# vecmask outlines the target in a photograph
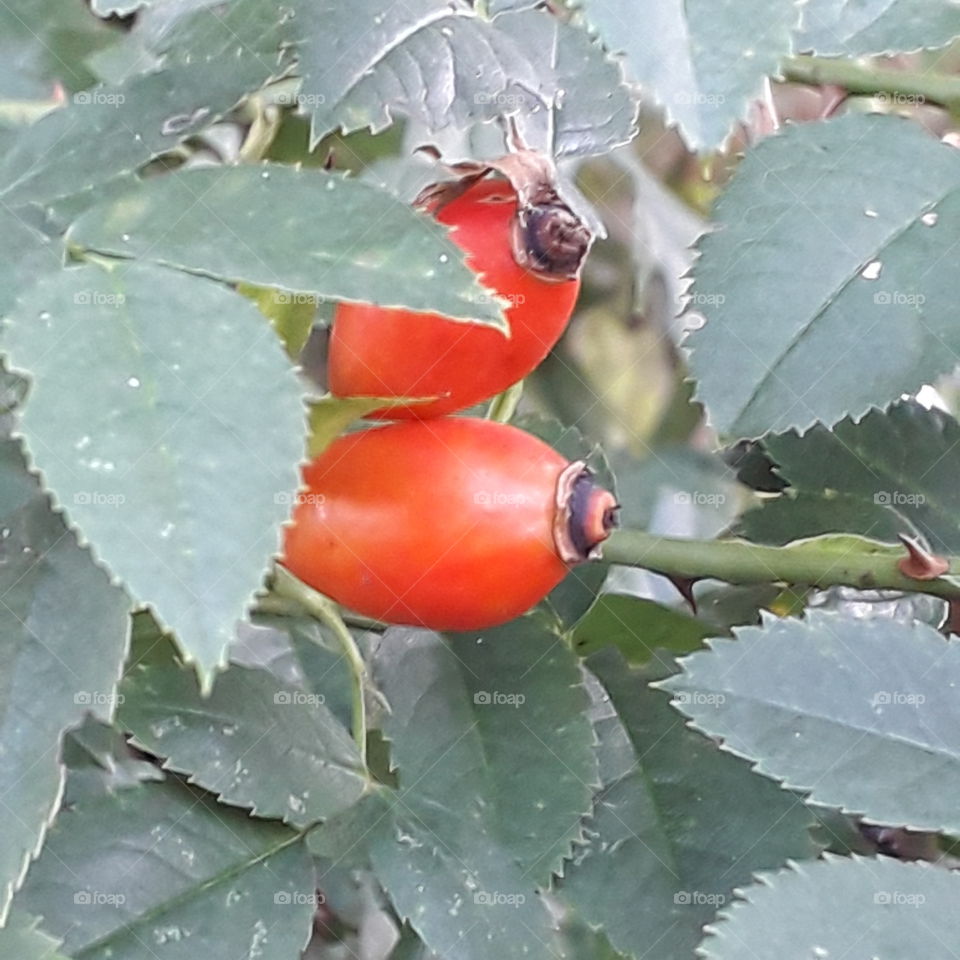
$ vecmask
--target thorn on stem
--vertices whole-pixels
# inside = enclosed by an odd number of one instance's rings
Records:
[[[697,602],[694,593],[694,587],[700,578],[683,577],[671,574],[668,578],[691,608],[692,614],[697,615],[698,611]]]
[[[935,580],[949,571],[949,562],[944,558],[931,553],[922,546],[919,540],[900,533],[899,538],[907,550],[908,555],[898,560],[898,569],[906,576],[912,579],[923,581]]]

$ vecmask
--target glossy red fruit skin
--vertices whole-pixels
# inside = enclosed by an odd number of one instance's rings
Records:
[[[389,419],[433,418],[465,408],[493,396],[527,375],[544,359],[566,328],[579,291],[580,278],[557,281],[545,280],[517,265],[511,250],[512,222],[517,210],[517,196],[508,182],[500,180],[482,180],[440,210],[436,219],[455,228],[450,236],[467,254],[467,264],[480,275],[481,283],[509,300],[512,305],[505,311],[511,330],[510,339],[491,327],[452,321],[439,315],[376,307],[372,305],[341,303],[336,309],[330,344],[328,386],[338,396],[410,397],[441,397],[431,403],[384,409],[371,416]]]
[[[305,492],[299,499],[285,537],[284,565],[299,579],[352,610],[384,622],[450,630],[482,629],[514,619],[539,602],[570,570],[557,554],[553,536],[557,482],[568,461],[540,440],[513,427],[479,419],[449,418],[387,425],[341,437],[304,469]]]

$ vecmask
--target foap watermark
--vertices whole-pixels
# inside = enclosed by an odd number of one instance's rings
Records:
[[[323,893],[319,891],[311,893],[305,893],[301,891],[277,891],[274,895],[273,901],[275,905],[290,906],[319,906],[326,903],[326,899]]]
[[[326,498],[323,494],[307,492],[300,492],[292,493],[288,491],[275,493],[274,498],[274,503],[280,505],[288,506],[301,505],[321,505],[326,502]]]
[[[678,491],[674,496],[674,502],[680,505],[688,505],[717,508],[722,507],[726,502],[728,497],[724,494],[715,492],[693,491]]]
[[[887,506],[922,506],[927,502],[924,494],[910,493],[903,491],[894,490],[892,491],[881,491],[875,492],[873,499],[876,505]]]
[[[120,693],[104,691],[77,691],[74,695],[74,703],[81,706],[102,707],[115,707],[124,704],[125,700],[125,696]]]
[[[98,290],[85,290],[74,293],[73,298],[74,305],[89,306],[103,306],[118,307],[124,305],[126,301],[126,297],[123,293],[113,292],[109,292]]]
[[[491,105],[500,107],[515,108],[523,105],[526,101],[526,97],[520,93],[509,93],[505,92],[489,93],[485,93],[481,92],[474,95],[474,101],[475,105]]]
[[[708,293],[696,291],[688,295],[688,307],[719,306],[725,303],[726,297],[724,294],[716,293]]]
[[[481,506],[520,506],[526,504],[528,499],[524,494],[498,492],[492,491],[479,491],[474,494],[474,503]]]
[[[927,101],[925,96],[921,94],[909,94],[898,92],[880,92],[875,95],[876,101],[882,105],[897,106],[915,106],[925,104]]]
[[[526,896],[521,893],[505,893],[498,891],[479,891],[474,893],[474,903],[483,906],[508,906],[516,908],[522,905],[526,902]]]
[[[698,92],[682,92],[675,95],[673,99],[676,104],[681,105],[716,106],[722,105],[726,103],[726,96],[722,94]]]
[[[93,890],[81,890],[75,892],[73,898],[73,904],[80,906],[107,906],[120,907],[126,903],[126,896],[122,893],[108,892]]]
[[[119,507],[126,503],[126,495],[115,493],[108,493],[97,491],[78,491],[73,494],[73,501],[75,505],[82,506],[96,506]]]
[[[683,691],[675,695],[673,699],[675,703],[680,705],[699,706],[711,706],[715,707],[722,706],[726,701],[725,695],[718,693],[709,693],[701,691]]]
[[[872,706],[902,706],[915,707],[922,706],[926,701],[926,696],[922,694],[900,691],[878,691],[873,694],[870,702]]]
[[[925,895],[921,893],[915,893],[896,890],[889,891],[879,891],[875,892],[873,900],[875,904],[880,905],[911,906],[917,907],[921,906],[925,903],[926,899]]]
[[[676,905],[685,906],[708,906],[717,908],[723,906],[726,902],[727,898],[724,894],[712,893],[696,890],[683,890],[675,893],[673,900]]]
[[[299,110],[314,108],[326,104],[327,100],[325,94],[315,93],[299,93],[283,94],[277,97],[277,104],[281,106],[291,106]]]
[[[481,305],[491,305],[502,306],[507,308],[522,305],[526,302],[526,295],[517,293],[515,294],[504,294],[482,293],[482,292],[472,296],[471,301],[476,304]]]
[[[77,105],[100,105],[118,107],[125,103],[126,98],[123,93],[92,89],[78,92],[73,95],[73,103]]]
[[[893,290],[895,291],[879,291],[873,295],[873,300],[876,305],[920,306],[922,306],[926,303],[926,296],[922,294]]]
[[[516,708],[524,704],[526,699],[525,695],[521,694],[504,693],[499,691],[479,691],[474,694],[474,704],[484,706],[488,705],[499,706],[512,706]]]
[[[277,290],[272,291],[272,299],[275,304],[284,305],[296,305],[319,306],[325,302],[325,298],[315,294],[304,292]]]
[[[285,690],[274,693],[273,702],[277,705],[300,705],[315,706],[325,704],[325,697],[321,694],[310,693],[298,690]]]

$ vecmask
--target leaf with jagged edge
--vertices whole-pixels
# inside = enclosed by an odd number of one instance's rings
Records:
[[[522,104],[516,119],[525,141],[531,146],[557,157],[587,156],[606,153],[629,142],[636,135],[637,102],[624,82],[620,64],[611,58],[587,31],[538,9],[498,16],[493,25],[507,34],[524,38],[524,50],[531,58],[541,79],[541,89],[528,89],[518,82],[510,85],[504,97],[507,104]],[[550,84],[544,85],[544,78],[550,78]]]
[[[285,613],[281,615],[256,614],[250,622],[239,623],[236,639],[229,650],[231,663],[267,671],[274,675],[285,687],[293,687],[318,697],[343,726],[349,728],[352,721],[351,671],[341,644],[326,625],[310,616]]]
[[[128,599],[76,540],[28,470],[18,442],[4,438],[0,443],[0,628],[0,777],[3,786],[3,810],[9,826],[0,836],[0,918],[5,914],[11,895],[39,846],[62,798],[64,771],[59,758],[64,731],[81,723],[86,713],[109,721],[116,702],[115,693],[127,649],[129,633]]]
[[[15,960],[68,960],[60,951],[61,941],[46,934],[40,927],[40,918],[31,916],[19,910],[13,910],[6,923],[0,930],[0,955]]]
[[[145,781],[162,781],[165,775],[158,767],[133,749],[116,725],[108,725],[88,717],[81,726],[69,732],[65,738],[63,748],[63,760],[70,771],[63,803],[65,808],[77,802],[79,798],[135,787]]]
[[[352,424],[378,409],[388,409],[394,406],[405,406],[422,402],[429,402],[435,398],[409,398],[339,397],[328,394],[309,402],[309,428],[308,453],[313,457],[318,456],[339,436]]]
[[[268,671],[233,665],[218,676],[209,697],[202,696],[193,673],[177,663],[171,638],[164,636],[150,616],[141,613],[135,623],[133,649],[121,690],[124,700],[118,712],[120,723],[134,735],[136,745],[164,759],[163,768],[187,775],[191,781],[216,794],[223,802],[251,810],[256,816],[281,820],[302,828],[353,806],[369,785],[364,766],[348,730],[327,710],[323,696],[283,685]]]
[[[70,103],[18,132],[0,159],[0,200],[8,207],[34,202],[49,202],[102,184],[140,168],[155,157],[168,151],[224,115],[246,95],[283,71],[279,52],[273,57],[249,55],[241,42],[235,48],[246,55],[234,57],[232,49],[214,50],[146,74],[137,75],[118,85],[101,85],[75,94]]]
[[[15,904],[41,917],[44,930],[63,939],[66,954],[86,960],[189,960],[200,957],[218,960],[265,957],[271,960],[298,960],[309,938],[316,905],[314,869],[299,834],[280,824],[250,818],[245,812],[220,805],[209,796],[169,777],[165,783],[153,783],[85,799],[60,815]]]
[[[267,287],[261,287],[241,282],[236,287],[237,291],[255,302],[268,319],[283,343],[288,356],[294,363],[298,360],[315,325],[323,325],[332,311],[332,305],[321,301],[316,295],[291,293]]]
[[[657,649],[667,649],[674,653],[687,653],[700,647],[704,638],[715,634],[715,629],[708,623],[680,610],[672,609],[644,597],[604,592],[576,627],[572,635],[573,645],[581,656],[587,656],[609,646],[616,646],[629,664],[640,665],[649,661]]]
[[[824,56],[863,56],[873,54],[905,52],[944,46],[960,33],[960,11],[952,0],[902,0],[860,3],[852,3],[847,0],[807,0],[802,9],[802,25],[794,41],[795,48]]]
[[[486,5],[486,9],[489,16],[495,16],[507,12],[514,12],[533,8],[541,5],[542,0],[487,0]]]
[[[803,431],[818,420],[831,425],[848,414],[856,421],[872,407],[883,406],[953,368],[953,352],[960,349],[955,307],[960,291],[960,273],[942,268],[960,225],[960,153],[902,118],[853,114],[829,122],[792,126],[751,149],[715,208],[717,230],[703,238],[694,271],[693,301],[708,322],[688,337],[691,373],[698,380],[696,396],[706,407],[711,424],[725,437],[753,437],[794,428]]]
[[[96,80],[87,61],[92,52],[114,45],[123,35],[91,15],[84,4],[65,2],[61,0],[5,0],[0,6],[0,101],[18,101],[26,105],[30,101],[54,100],[57,83],[66,91],[80,90]]]
[[[658,960],[689,960],[700,937],[702,926],[728,898],[735,884],[748,880],[754,870],[780,865],[786,858],[812,856],[817,852],[808,832],[814,820],[798,798],[753,774],[746,763],[736,760],[687,729],[670,708],[667,698],[647,686],[670,671],[661,664],[631,669],[616,650],[608,649],[588,659],[588,666],[601,682],[607,697],[595,697],[593,717],[600,743],[601,776],[604,786],[595,800],[593,815],[586,825],[589,840],[566,866],[559,892],[592,927],[602,929],[614,948],[637,958],[647,955],[653,943]]]
[[[348,132],[368,127],[377,132],[392,123],[391,107],[413,113],[437,131],[452,124],[462,127],[479,120],[489,120],[512,107],[503,101],[509,84],[516,83],[531,91],[538,91],[542,83],[520,37],[508,34],[464,4],[440,4],[433,0],[414,0],[385,7],[378,0],[347,6],[332,0],[306,0],[298,10],[302,41],[299,46],[299,71],[304,75],[300,101],[311,108],[313,144],[336,127]],[[342,50],[350,50],[349,58],[343,57]]]
[[[369,860],[399,914],[434,952],[467,960],[486,960],[492,941],[505,959],[556,957],[556,924],[536,894],[580,834],[580,817],[589,807],[596,779],[593,733],[584,711],[588,704],[577,659],[558,636],[523,618],[499,629],[442,638],[430,632],[396,628],[386,632],[373,656],[373,677],[391,706],[382,732],[390,742],[398,788],[386,788],[317,833],[314,850],[332,859]]]
[[[955,907],[960,893],[960,877],[955,872],[922,862],[907,863],[889,858],[841,857],[827,855],[819,862],[790,864],[789,869],[759,875],[756,882],[738,891],[739,900],[722,910],[697,951],[706,960],[742,960],[746,957],[815,958],[858,957],[888,960],[953,960],[960,933],[960,914]]]
[[[709,649],[680,660],[683,671],[660,685],[674,696],[674,705],[708,736],[722,739],[724,749],[753,761],[755,769],[825,806],[835,806],[875,822],[932,831],[960,832],[960,817],[955,800],[960,783],[960,644],[922,623],[909,624],[883,619],[862,620],[811,611],[805,620],[769,620],[764,626],[735,629],[736,640],[711,640]],[[918,789],[918,784],[936,782],[938,790]]]
[[[148,264],[129,263],[107,271],[91,265],[68,269],[22,296],[4,332],[3,348],[32,381],[19,426],[45,481],[99,555],[141,601],[150,603],[175,633],[187,658],[196,664],[207,689],[243,611],[280,542],[280,528],[298,484],[297,463],[302,454],[305,414],[300,387],[280,344],[255,305],[218,284]]]
[[[91,8],[98,16],[105,17],[115,15],[123,17],[131,14],[148,4],[151,0],[91,0]]]
[[[63,262],[63,247],[41,233],[14,212],[0,205],[0,318],[13,305],[16,295],[45,273],[59,271]]]
[[[790,487],[781,497],[767,500],[741,518],[742,529],[749,538],[775,543],[841,530],[895,542],[899,533],[922,534],[936,552],[960,552],[960,425],[949,414],[910,401],[893,405],[885,411],[872,410],[858,423],[847,417],[831,429],[818,424],[801,437],[794,432],[765,437],[761,443]]]
[[[338,126],[346,132],[367,128],[381,131],[393,121],[393,110],[410,115],[435,132],[515,114],[531,145],[558,155],[572,156],[602,153],[633,138],[636,108],[618,67],[585,32],[528,3],[499,4],[482,16],[466,4],[439,4],[434,0],[420,0],[383,10],[380,4],[369,2],[369,15],[359,14],[355,7],[309,1],[297,17],[308,25],[299,44],[300,67],[305,79],[299,101],[311,109],[313,143]],[[345,44],[352,50],[349,68],[336,52]]]
[[[84,214],[68,232],[70,244],[118,257],[138,257],[207,276],[307,294],[327,299],[361,301],[430,312],[507,329],[500,302],[486,292],[443,226],[384,191],[366,182],[316,170],[274,165],[190,169],[143,182],[128,193]]]
[[[465,815],[471,811],[501,843],[534,883],[545,882],[580,834],[576,816],[589,809],[593,789],[598,785],[593,731],[584,713],[589,703],[576,656],[559,636],[535,623],[522,618],[496,629],[451,635],[445,640],[430,632],[405,629],[387,631],[378,647],[372,669],[391,708],[383,733],[392,744],[391,758],[399,773],[401,792],[455,806],[453,796],[460,794]],[[446,759],[438,764],[435,759],[448,749]]]
[[[665,109],[669,120],[676,125],[692,148],[708,150],[719,146],[745,115],[750,102],[761,95],[764,78],[776,73],[782,58],[790,52],[791,32],[799,20],[799,7],[795,0],[639,0],[579,0],[578,5],[612,51],[624,53],[627,77],[640,83]]]

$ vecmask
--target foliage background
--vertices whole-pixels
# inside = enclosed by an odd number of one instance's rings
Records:
[[[960,660],[949,634],[958,587],[948,577],[905,594],[868,592],[849,571],[892,555],[900,534],[945,555],[960,552],[956,399],[960,134],[956,3],[846,5],[836,0],[587,0],[574,4],[468,0],[1,0],[0,5],[0,307],[4,371],[0,496],[0,953],[23,960],[540,958],[955,957]],[[627,526],[654,534],[644,553],[610,549],[617,562],[577,570],[534,612],[499,629],[460,637],[350,623],[365,662],[370,728],[362,744],[351,738],[355,673],[331,624],[266,588],[270,564],[296,493],[299,461],[372,407],[320,401],[328,323],[337,300],[370,300],[503,327],[504,319],[443,230],[408,204],[438,170],[416,147],[432,143],[449,159],[498,155],[508,114],[531,145],[557,156],[568,200],[602,232],[588,263],[579,308],[563,341],[527,383],[515,422],[616,481]],[[802,538],[811,581],[725,569],[726,580],[658,576],[657,537],[728,541],[781,546]]]

